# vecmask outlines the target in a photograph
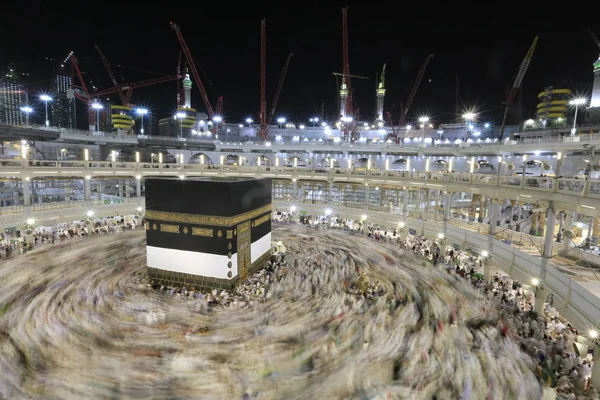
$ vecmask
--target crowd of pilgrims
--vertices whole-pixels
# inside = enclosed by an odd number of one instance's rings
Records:
[[[242,399],[279,398],[310,398],[489,399],[595,399],[599,396],[590,383],[592,354],[578,354],[574,345],[579,333],[548,303],[543,316],[533,310],[534,295],[530,288],[504,275],[496,274],[487,285],[481,270],[486,260],[444,244],[443,240],[433,240],[364,222],[356,223],[341,219],[291,215],[275,218],[273,233],[285,242],[288,252],[274,254],[266,266],[231,291],[217,290],[202,292],[183,287],[158,287],[143,278],[136,280],[140,292],[151,285],[170,301],[191,306],[195,312],[205,315],[243,310],[243,322],[256,318],[252,337],[270,342],[282,341],[300,345],[295,354],[306,354],[301,366],[304,384],[282,374],[278,380],[278,369],[288,369],[291,355],[262,354],[270,360],[269,384],[255,382],[242,389]],[[100,233],[118,232],[135,228],[136,224],[112,220],[105,224],[88,224],[68,227],[80,237],[82,230]],[[160,327],[171,319],[169,310],[155,307],[146,311],[145,324]],[[186,335],[205,335],[213,330],[209,325],[195,324],[187,328]],[[413,253],[425,261],[401,264],[405,252]],[[51,241],[61,240],[64,228],[53,230]],[[392,362],[382,361],[390,354],[404,354]],[[335,365],[353,382],[335,375]],[[476,289],[484,297],[473,297],[467,286]],[[309,333],[310,325],[319,321],[318,330]],[[295,307],[313,309],[304,316]],[[302,396],[293,390],[294,384],[302,391]],[[370,245],[361,242],[367,238],[373,241]],[[230,318],[228,323],[234,326],[237,320]],[[368,246],[371,253],[359,247]],[[64,240],[77,236],[71,233]],[[292,321],[296,313],[299,321]]]

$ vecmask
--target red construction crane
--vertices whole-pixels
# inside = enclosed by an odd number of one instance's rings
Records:
[[[398,124],[399,127],[404,125],[411,105],[413,101],[422,79],[429,62],[436,55],[432,54],[429,54],[421,68],[418,72],[405,106],[401,112],[401,117]],[[388,135],[388,139],[393,139],[397,143],[399,143],[400,139],[397,131],[393,129],[391,134]]]
[[[268,125],[271,125],[279,99],[283,85],[291,59],[295,55],[292,53],[290,53],[287,58],[282,69],[278,82],[277,86],[270,112],[268,119]]]
[[[206,91],[202,82],[196,66],[192,54],[187,45],[180,31],[178,26],[174,23],[170,22],[171,27],[175,31],[187,61],[189,68],[190,68],[196,84],[198,87],[202,98],[207,110],[208,115],[212,119],[215,115],[212,107],[209,101]]]
[[[119,85],[110,65],[108,61],[101,50],[98,45],[94,45],[94,46],[98,53],[101,59],[108,74],[111,79],[114,86],[118,86]],[[128,102],[126,100],[125,94],[121,91],[119,91],[118,94],[121,100],[123,105],[128,105]]]
[[[260,107],[259,122],[260,120],[259,136],[261,140],[267,140],[267,122],[266,107],[267,109],[266,100],[266,23],[265,19],[261,19],[261,38],[260,61]]]
[[[499,137],[499,143],[502,144],[508,112],[518,92],[521,85],[523,79],[531,61],[537,42],[539,37],[536,36],[526,55],[522,61],[518,71],[513,85],[508,94],[502,121]]]

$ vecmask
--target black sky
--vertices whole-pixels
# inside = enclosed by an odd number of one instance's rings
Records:
[[[259,72],[260,18],[267,19],[267,86],[271,99],[276,81],[288,53],[294,53],[277,112],[298,122],[319,113],[323,102],[326,116],[333,117],[337,111],[337,96],[333,71],[341,72],[341,7],[344,3],[300,2],[259,3],[213,2],[144,4],[106,1],[87,6],[80,3],[38,1],[12,3],[0,28],[0,69],[12,62],[23,72],[31,73],[31,91],[43,90],[51,78],[54,64],[45,58],[63,59],[71,49],[79,56],[81,66],[100,88],[110,87],[111,83],[94,48],[97,43],[112,64],[167,74],[174,74],[180,46],[168,22],[177,23],[204,73],[203,79],[213,106],[218,96],[224,96],[224,111],[229,122],[237,122],[249,115],[256,117],[259,107]],[[386,88],[386,109],[398,117],[400,101],[406,100],[410,85],[428,54],[435,53],[413,103],[409,117],[428,114],[439,123],[454,119],[455,83],[458,74],[461,99],[465,107],[478,106],[485,119],[498,121],[501,103],[522,59],[536,34],[541,37],[525,80],[522,93],[523,117],[533,116],[537,100],[536,96],[544,87],[562,84],[581,93],[589,92],[592,82],[592,65],[600,51],[585,31],[590,28],[600,34],[600,24],[586,23],[584,10],[579,10],[577,23],[565,23],[569,16],[562,14],[549,17],[507,6],[506,12],[480,10],[475,15],[466,9],[433,10],[436,4],[415,4],[413,10],[399,2],[385,5],[357,1],[348,5],[350,73],[372,77],[369,81],[355,80],[355,103],[365,117],[374,115],[376,75],[387,62]],[[149,106],[157,117],[168,115],[175,109],[175,82],[134,91],[133,101]],[[149,78],[155,75],[115,66],[114,71],[123,83]],[[201,111],[205,108],[195,87],[192,105]]]

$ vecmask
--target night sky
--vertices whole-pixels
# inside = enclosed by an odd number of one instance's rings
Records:
[[[370,119],[374,115],[376,75],[387,62],[385,109],[397,119],[401,102],[407,99],[410,86],[427,55],[434,53],[409,113],[410,119],[427,113],[436,122],[449,122],[455,118],[456,75],[463,109],[477,106],[483,119],[499,122],[501,105],[521,61],[537,33],[540,39],[516,106],[522,101],[522,118],[534,116],[538,92],[550,85],[564,85],[583,95],[590,92],[593,77],[592,66],[600,51],[585,30],[590,28],[600,35],[600,24],[587,24],[580,20],[571,28],[547,18],[527,17],[523,11],[510,10],[504,17],[491,10],[476,17],[463,14],[458,10],[434,13],[430,10],[407,10],[399,3],[390,9],[357,3],[325,5],[315,2],[282,2],[265,6],[252,2],[246,6],[231,2],[189,3],[170,8],[167,2],[130,6],[123,2],[104,1],[93,6],[79,3],[37,1],[10,4],[6,17],[0,25],[0,67],[4,70],[11,62],[22,72],[30,73],[29,91],[42,91],[48,87],[55,63],[46,58],[62,59],[73,49],[78,56],[81,67],[101,90],[112,85],[93,46],[100,46],[122,83],[175,73],[180,48],[175,33],[170,29],[169,21],[177,23],[198,63],[213,108],[219,95],[224,97],[224,113],[228,122],[238,122],[250,115],[258,119],[259,96],[260,18],[267,19],[267,87],[270,107],[276,82],[288,53],[294,53],[276,113],[302,123],[319,114],[323,103],[326,117],[334,118],[337,113],[336,79],[331,72],[342,72],[341,37],[341,6],[348,5],[350,68],[352,74],[368,76],[370,80],[353,80],[355,105],[361,109],[361,116]],[[148,106],[157,118],[172,114],[176,106],[176,86],[171,82],[134,91],[132,102]],[[192,106],[200,110],[205,109],[196,86],[192,92]]]

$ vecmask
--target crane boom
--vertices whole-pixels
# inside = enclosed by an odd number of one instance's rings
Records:
[[[419,87],[423,76],[430,60],[436,55],[430,53],[427,57],[424,63],[418,73],[414,84],[407,100],[406,105],[402,113],[401,118],[399,124],[400,126],[404,125],[408,112],[413,101],[417,91]]]
[[[371,79],[369,77],[361,76],[356,75],[348,74],[347,75],[343,73],[333,72],[332,74],[336,76],[340,76],[345,77],[363,79],[367,80]]]
[[[268,120],[268,125],[271,125],[274,115],[279,99],[283,85],[287,72],[290,62],[294,54],[290,53],[287,58],[285,62],[281,72],[273,101],[270,112]]]
[[[267,113],[266,96],[266,20],[262,18],[261,23],[261,36],[260,59],[260,113],[259,117],[260,121],[260,126],[259,135],[262,141],[267,139],[267,118],[266,111]]]
[[[522,81],[529,66],[537,43],[539,37],[537,35],[533,41],[526,55],[522,61],[514,81],[513,85],[508,94],[502,121],[499,137],[499,142],[501,145],[503,140],[508,112],[521,85]]]
[[[105,95],[116,93],[122,93],[125,91],[130,91],[135,88],[138,88],[176,80],[180,77],[177,75],[170,75],[168,76],[158,77],[132,83],[118,85],[101,91],[89,96],[90,98],[99,97]]]
[[[94,45],[94,46],[98,53],[101,59],[108,74],[111,79],[114,86],[118,86],[119,85],[110,65],[108,61],[101,50],[98,45]],[[127,105],[128,102],[123,92],[119,90],[118,94],[121,100],[123,105]]]
[[[592,38],[596,45],[600,48],[600,41],[593,31],[592,32],[589,28],[588,31],[589,34]]]
[[[212,107],[209,101],[207,93],[201,80],[196,66],[194,62],[194,58],[185,41],[181,33],[179,27],[175,23],[171,22],[171,28],[175,31],[183,51],[193,75],[195,82],[199,89],[201,96],[206,107],[208,115],[212,119],[215,115]]]

